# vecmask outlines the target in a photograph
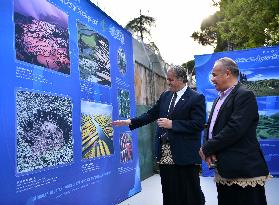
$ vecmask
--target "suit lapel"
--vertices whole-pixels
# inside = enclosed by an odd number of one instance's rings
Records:
[[[220,109],[217,116],[216,120],[217,122],[217,120],[223,111],[224,111],[225,107],[225,106],[228,102],[235,94],[236,90],[239,88],[240,84],[238,83],[235,87],[227,97],[220,108]]]
[[[163,101],[163,108],[164,106],[163,110],[164,114],[163,112],[163,116],[167,116],[168,115],[168,111],[170,104],[173,94],[173,92],[169,91],[166,93],[165,99]]]
[[[180,110],[180,107],[184,105],[187,101],[190,96],[190,88],[188,87],[177,103],[174,108],[173,113],[177,111],[178,110]]]

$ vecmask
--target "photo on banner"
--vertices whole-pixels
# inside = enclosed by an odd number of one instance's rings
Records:
[[[72,104],[70,99],[65,97],[56,96],[30,91],[18,90],[16,94],[17,131],[17,172],[22,173],[47,168],[72,162],[73,160],[73,150],[72,127]]]
[[[80,76],[82,80],[85,80],[103,85],[111,86],[111,81],[110,70],[111,68],[109,54],[109,43],[107,39],[101,35],[91,29],[87,26],[79,22],[77,23],[78,31],[78,35],[79,57],[79,62]]]
[[[111,122],[112,122],[112,106],[99,103],[92,102],[86,101],[81,101],[81,122],[82,144],[82,155],[83,159],[88,159],[97,157],[108,156],[114,153],[113,139],[113,130]]]
[[[55,71],[66,74],[70,74],[69,38],[68,23],[68,18],[67,14],[50,3],[45,0],[29,0],[27,4],[25,0],[14,0],[14,13],[15,35],[15,39],[16,59],[22,61],[48,69],[52,71]]]

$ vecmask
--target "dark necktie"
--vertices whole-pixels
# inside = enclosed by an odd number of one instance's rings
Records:
[[[175,103],[177,97],[177,93],[175,92],[174,92],[171,103],[169,108],[168,115],[169,115],[173,112]]]
[[[177,97],[177,93],[175,91],[174,93],[169,107],[168,114],[168,118],[170,118],[169,116],[171,115],[174,109],[175,102]],[[167,129],[163,128],[162,127],[161,140],[162,144],[163,144],[167,143],[168,139],[168,134]]]

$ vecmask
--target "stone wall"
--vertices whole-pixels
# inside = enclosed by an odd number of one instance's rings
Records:
[[[139,105],[154,105],[154,104],[157,100],[162,92],[167,88],[166,78],[163,76],[161,76],[154,72],[152,70],[141,65],[136,62],[134,67],[135,69],[134,79],[135,81],[135,86],[136,104]]]
[[[162,59],[160,55],[156,54],[145,47],[145,45],[135,40],[133,41],[134,59],[134,77],[135,85],[136,105],[137,117],[152,107],[159,98],[160,94],[167,89],[166,76],[166,64]],[[141,181],[153,175],[156,162],[155,163],[154,148],[154,144],[156,128],[156,123],[152,123],[138,129],[137,128],[138,136],[138,143],[139,157],[141,173]]]

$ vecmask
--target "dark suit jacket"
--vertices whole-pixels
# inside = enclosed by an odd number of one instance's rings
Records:
[[[201,132],[203,128],[205,121],[205,101],[204,96],[194,91],[193,91],[189,86],[177,103],[172,113],[168,119],[172,119],[172,129],[168,129],[168,136],[169,140],[174,163],[180,165],[197,164],[202,163],[198,153],[201,143]],[[168,108],[173,94],[171,91],[167,91],[162,93],[159,99],[153,107],[141,116],[131,119],[131,123],[130,128],[132,130],[150,123],[160,118],[167,117],[168,113]],[[156,146],[157,156],[157,160],[160,160],[160,142],[159,137],[161,136],[162,128],[158,128],[157,135]]]
[[[216,120],[212,133],[213,139],[208,140],[208,134],[206,137],[208,141],[203,145],[203,151],[206,157],[213,154],[217,154],[217,170],[220,175],[225,178],[251,178],[259,176],[264,176],[268,175],[268,169],[266,163],[256,136],[256,128],[259,120],[257,102],[254,93],[246,89],[239,84],[238,83],[227,97],[221,107]],[[218,99],[216,99],[214,103],[209,117],[208,128],[209,129],[213,112]]]

